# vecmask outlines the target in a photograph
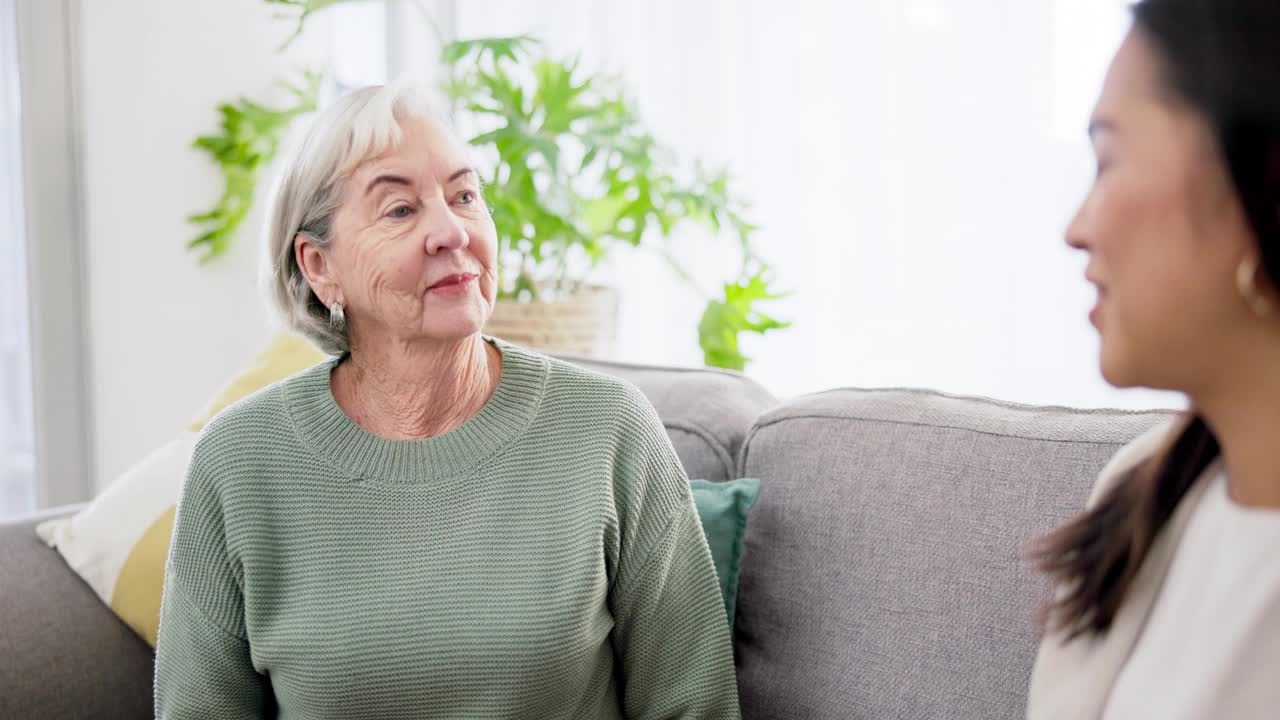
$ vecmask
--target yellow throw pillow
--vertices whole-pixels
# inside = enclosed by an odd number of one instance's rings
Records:
[[[307,340],[299,335],[286,333],[276,337],[265,351],[255,360],[255,364],[231,380],[215,397],[202,415],[189,426],[190,431],[199,432],[216,414],[235,402],[270,384],[317,364],[327,357]]]
[[[151,645],[155,647],[164,572],[174,520],[176,505],[199,430],[217,413],[247,395],[325,360],[325,355],[299,335],[285,334],[276,337],[250,368],[233,378],[212,400],[203,414],[175,439],[151,453],[120,476],[78,514],[41,523],[35,530],[41,539],[58,550],[70,566],[125,623]]]

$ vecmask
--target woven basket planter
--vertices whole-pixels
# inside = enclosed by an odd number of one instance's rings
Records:
[[[526,303],[505,299],[499,299],[485,328],[486,333],[520,345],[547,352],[571,353],[597,357],[606,357],[611,353],[616,334],[618,307],[618,292],[612,288],[593,286],[584,288],[574,295],[559,301]]]

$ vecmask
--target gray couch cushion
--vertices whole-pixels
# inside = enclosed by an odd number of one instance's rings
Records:
[[[33,531],[37,517],[19,522],[0,526],[0,718],[53,720],[91,718],[134,720],[152,717],[152,653],[150,648],[112,614],[55,551],[42,544]]]
[[[926,392],[838,390],[793,400],[760,417],[741,454],[741,474],[762,479],[762,494],[749,523],[737,618],[737,648],[744,717],[803,719],[1021,718],[1037,640],[1032,613],[1044,597],[1045,585],[1021,558],[1027,541],[1047,531],[1080,509],[1100,467],[1126,442],[1168,416],[1164,414],[1026,407]]]
[[[688,369],[600,361],[564,355],[563,359],[589,369],[620,377],[636,385],[656,408],[689,477],[720,482],[734,478],[735,462],[747,432],[760,413],[776,404],[777,400],[759,384],[739,373],[706,368]]]

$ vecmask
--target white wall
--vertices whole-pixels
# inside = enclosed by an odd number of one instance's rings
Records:
[[[81,2],[81,123],[83,127],[87,288],[95,474],[98,489],[188,424],[222,383],[266,344],[273,320],[258,291],[259,232],[264,204],[258,203],[229,254],[203,267],[184,245],[197,234],[184,216],[211,206],[221,192],[221,177],[207,156],[190,148],[193,138],[217,128],[216,102],[242,94],[261,100],[286,101],[275,82],[327,51],[329,38],[322,21],[282,57],[274,52],[291,31],[288,22],[272,22],[275,11],[259,0],[131,0],[130,2]]]

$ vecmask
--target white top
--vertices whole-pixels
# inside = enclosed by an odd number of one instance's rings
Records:
[[[1155,718],[1163,720],[1280,718],[1280,611],[1280,511],[1243,508],[1228,497],[1225,474],[1219,471],[1201,480],[1210,483],[1177,548],[1150,617],[1107,702],[1104,720]]]

